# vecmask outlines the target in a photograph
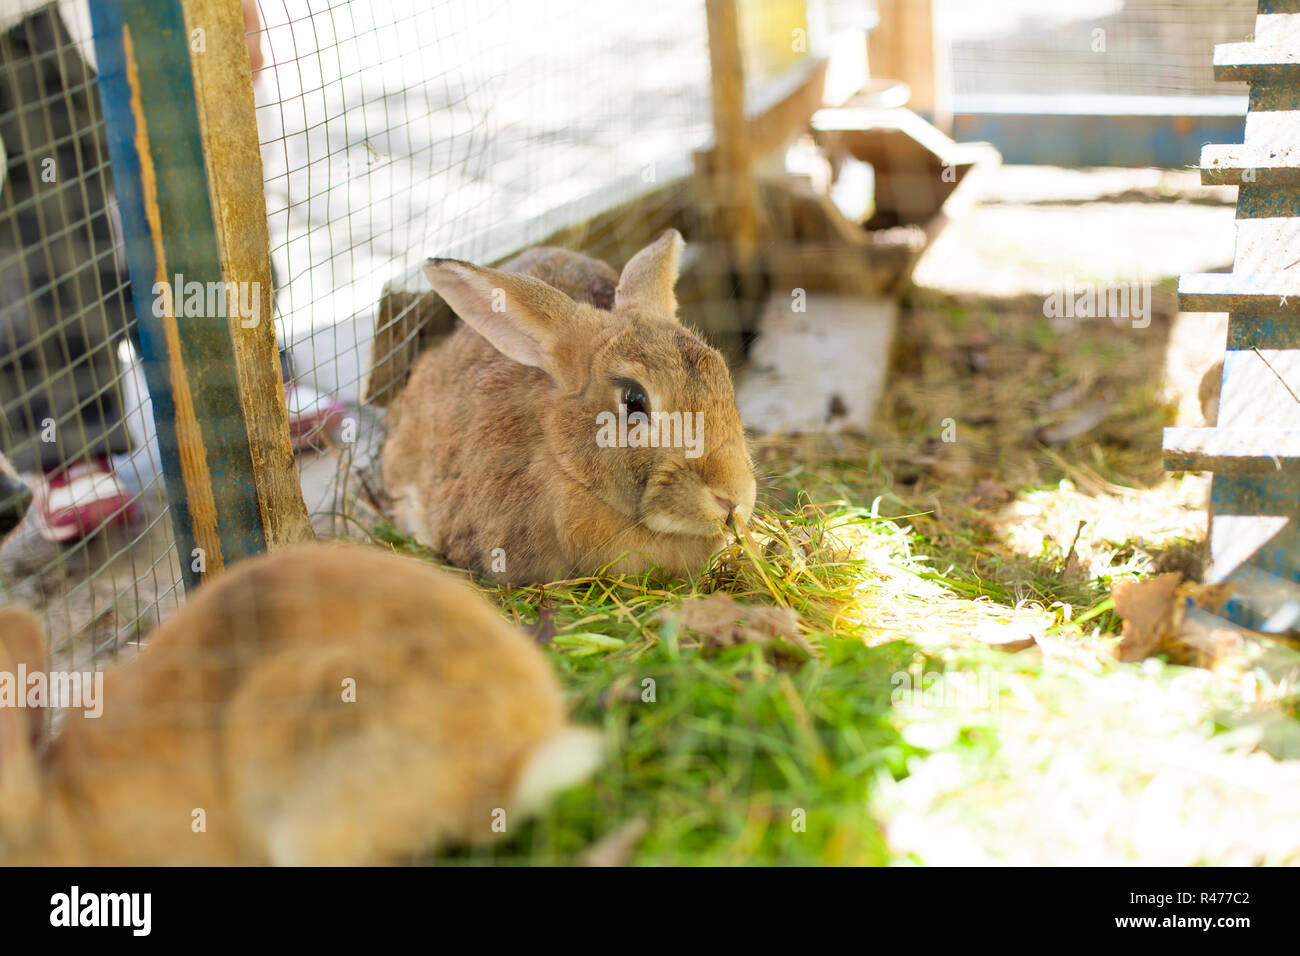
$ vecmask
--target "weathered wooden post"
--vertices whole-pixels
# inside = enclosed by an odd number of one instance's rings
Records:
[[[736,285],[743,288],[757,272],[756,259],[759,230],[758,191],[754,175],[755,160],[746,113],[746,84],[736,0],[706,0],[711,76],[711,99],[714,148],[706,154],[709,169],[702,171],[710,194],[708,205],[715,215],[718,238],[722,241]]]
[[[1229,312],[1229,326],[1217,422],[1212,427],[1165,429],[1164,456],[1167,469],[1212,470],[1209,582],[1230,581],[1234,588],[1223,613],[1238,624],[1271,632],[1300,631],[1300,0],[1260,0],[1253,41],[1218,45],[1213,56],[1216,79],[1251,84],[1243,144],[1204,146],[1200,162],[1204,184],[1238,185],[1236,249],[1232,274],[1184,274],[1179,283],[1180,306],[1187,311]]]
[[[273,318],[267,222],[249,62],[240,0],[97,0],[91,6],[102,99],[147,383],[151,394],[178,551],[187,586],[221,570],[225,563],[277,545],[312,537],[294,465]]]
[[[909,107],[929,120],[934,126],[947,133],[951,133],[952,117],[948,78],[948,65],[940,50],[933,0],[878,0],[879,21],[868,37],[868,55],[869,71],[872,76],[904,81],[910,89]]]

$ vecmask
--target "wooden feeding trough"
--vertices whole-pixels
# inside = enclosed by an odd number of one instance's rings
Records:
[[[1164,460],[1169,469],[1212,471],[1209,582],[1231,581],[1233,589],[1222,614],[1237,624],[1270,632],[1300,631],[1300,1],[1260,0],[1254,40],[1216,46],[1214,57],[1216,79],[1250,83],[1249,107],[1243,144],[1205,146],[1200,160],[1204,184],[1238,185],[1236,249],[1232,273],[1183,275],[1179,285],[1180,306],[1186,311],[1228,312],[1229,326],[1217,422],[1211,427],[1165,429]]]

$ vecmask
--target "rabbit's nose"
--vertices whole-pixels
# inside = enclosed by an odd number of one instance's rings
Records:
[[[714,492],[713,496],[715,500],[728,516],[732,514],[736,507],[736,503]]]
[[[5,535],[21,524],[32,501],[32,494],[29,488],[21,482],[7,476],[0,476],[0,536]]]

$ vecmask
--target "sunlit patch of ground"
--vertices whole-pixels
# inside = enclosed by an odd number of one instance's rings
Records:
[[[1300,819],[1294,810],[1300,760],[1279,760],[1258,748],[1267,731],[1257,722],[1227,731],[1220,712],[1243,706],[1238,689],[1205,670],[1169,667],[1157,661],[1119,666],[1099,660],[1096,669],[1048,659],[998,667],[995,712],[947,712],[935,709],[899,713],[905,740],[932,749],[928,756],[911,760],[905,779],[883,781],[871,806],[885,821],[892,851],[929,864],[1045,864],[1250,865],[1300,862]],[[1294,755],[1300,753],[1300,726],[1292,717],[1270,743]]]
[[[1030,558],[1052,553],[1073,543],[1076,562],[1071,571],[1083,579],[1103,581],[1165,569],[1181,560],[1189,567],[1196,563],[1206,531],[1205,502],[1208,494],[1209,476],[1185,474],[1167,479],[1149,490],[1109,485],[1087,493],[1069,479],[1062,479],[1056,487],[1021,493],[996,522],[1002,539],[1014,552]]]

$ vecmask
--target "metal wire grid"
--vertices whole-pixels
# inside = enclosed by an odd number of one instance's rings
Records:
[[[104,125],[93,68],[93,50],[87,20],[29,4],[0,23],[5,55],[0,56],[0,126],[6,161],[0,196],[0,275],[3,279],[0,319],[0,376],[4,376],[0,447],[23,470],[29,483],[38,484],[43,473],[83,460],[88,453],[111,452],[114,470],[128,490],[137,494],[137,521],[62,546],[45,542],[36,530],[34,513],[0,551],[0,584],[7,598],[30,605],[43,615],[55,664],[68,667],[97,663],[143,633],[180,603],[182,586],[160,470],[158,446],[135,346],[135,316],[121,246]]]
[[[1245,85],[1215,83],[1211,63],[1214,44],[1248,39],[1254,28],[1257,0],[1057,0],[1051,4],[1032,0],[943,0],[936,22],[950,41],[954,95],[1055,95],[1202,96],[1245,95]]]

